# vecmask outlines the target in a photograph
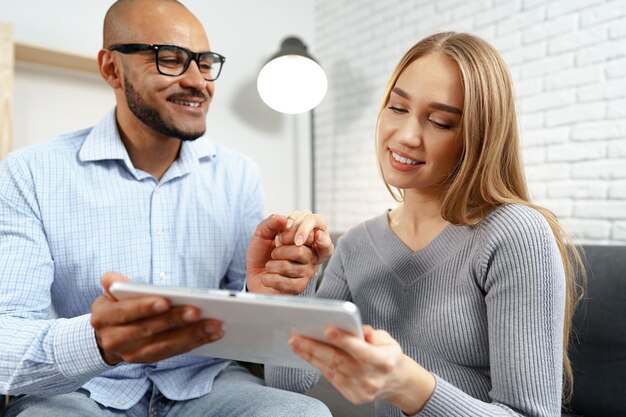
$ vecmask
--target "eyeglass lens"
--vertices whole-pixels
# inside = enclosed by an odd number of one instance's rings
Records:
[[[157,52],[157,63],[159,71],[166,75],[176,76],[180,75],[186,70],[191,58],[188,52],[184,49],[173,46],[160,46]],[[200,71],[206,80],[213,80],[220,74],[221,61],[218,56],[211,53],[204,53],[199,55],[197,63]]]

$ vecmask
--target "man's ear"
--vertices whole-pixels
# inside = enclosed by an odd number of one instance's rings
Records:
[[[115,60],[112,52],[106,49],[101,49],[98,54],[98,63],[100,72],[103,79],[112,87],[116,89],[121,87],[121,69],[118,65],[117,61]]]

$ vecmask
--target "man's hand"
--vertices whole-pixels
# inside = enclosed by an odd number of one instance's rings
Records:
[[[172,307],[166,298],[156,296],[131,298],[117,301],[109,292],[110,285],[116,281],[130,281],[126,277],[110,271],[102,276],[101,281],[105,293],[96,299],[92,305],[91,324],[95,331],[96,341],[104,359],[110,366],[120,362],[151,363],[187,352],[201,345],[215,341],[224,337],[220,321],[208,319],[201,320],[199,308],[191,306]]]
[[[259,224],[251,240],[247,253],[247,286],[250,291],[268,294],[299,294],[305,289],[310,280],[314,275],[318,265],[326,260],[333,253],[334,247],[327,230],[325,220],[320,216],[307,211],[295,211],[288,217],[277,215],[272,215]]]

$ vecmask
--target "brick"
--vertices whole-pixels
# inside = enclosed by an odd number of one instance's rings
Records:
[[[540,76],[565,70],[572,68],[574,65],[574,55],[559,55],[557,56],[551,56],[542,58],[522,65],[521,70],[521,78],[524,79]]]
[[[528,187],[529,193],[532,201],[539,199],[544,199],[547,195],[547,184],[543,182],[529,182]]]
[[[529,182],[532,181],[561,180],[570,178],[570,164],[562,163],[555,164],[554,162],[550,164],[544,164],[525,167],[526,177]]]
[[[528,10],[534,8],[538,6],[544,6],[546,2],[544,1],[546,0],[523,0],[522,6],[522,10]]]
[[[545,79],[545,88],[547,91],[576,86],[580,86],[593,83],[597,83],[604,80],[604,68],[599,65],[591,67],[578,67],[552,74],[547,75]]]
[[[522,46],[502,52],[502,55],[507,65],[511,65],[523,63],[539,59],[547,55],[547,42],[542,41]]]
[[[626,180],[620,180],[616,181],[611,181],[608,190],[608,197],[611,199],[621,199],[626,200]]]
[[[500,20],[501,20],[509,15],[521,10],[521,5],[519,1],[512,0],[492,8],[488,13],[482,13],[477,16],[475,22],[477,27],[484,26],[488,24],[492,24]]]
[[[547,150],[546,162],[562,162],[566,161],[570,162],[590,160],[600,159],[606,157],[607,152],[605,144],[591,142],[593,143],[577,143],[554,146],[549,146]]]
[[[523,30],[523,43],[530,43],[551,38],[564,33],[571,33],[577,30],[578,26],[578,16],[572,15],[565,16],[541,22],[527,28]]]
[[[547,196],[552,199],[562,199],[566,198],[575,199],[605,199],[607,195],[608,184],[603,181],[570,180],[566,181],[550,182],[547,188]]]
[[[575,179],[594,179],[605,180],[626,178],[626,165],[623,160],[615,159],[601,159],[601,160],[572,163],[571,166],[571,177]]]
[[[599,24],[626,15],[626,3],[622,0],[618,0],[616,1],[610,1],[581,12],[580,17],[580,21],[581,27],[585,27]]]
[[[585,200],[583,201],[578,201],[574,202],[574,216],[582,218],[617,220],[621,220],[626,219],[626,200]]]
[[[573,204],[571,200],[564,200],[542,199],[536,199],[535,203],[549,210],[558,217],[560,218],[572,216],[573,212]]]
[[[545,126],[545,113],[541,113],[523,114],[523,113],[519,115],[519,123],[521,131],[524,132],[524,136],[526,134],[525,132],[531,131]]]
[[[496,30],[499,35],[521,30],[544,21],[546,17],[546,7],[540,7],[515,13],[508,16],[496,24]]]
[[[606,120],[601,122],[585,123],[578,126],[572,130],[571,140],[601,140],[622,138],[626,137],[626,120]]]
[[[563,219],[561,222],[567,233],[574,238],[575,241],[583,240],[588,241],[596,241],[609,239],[611,234],[611,222],[606,220],[571,219]]]
[[[491,2],[487,0],[481,0],[479,1],[464,1],[462,2],[451,10],[451,20],[455,21],[459,19],[470,17],[474,17],[476,14],[484,12],[487,13],[491,7]]]
[[[571,127],[560,127],[558,128],[547,128],[524,131],[521,140],[524,147],[544,147],[548,145],[563,144],[567,142],[569,138]]]
[[[525,112],[531,112],[539,110],[543,110],[570,105],[575,103],[576,93],[572,88],[568,90],[561,90],[554,92],[543,93],[524,98],[518,101],[520,111]]]
[[[602,3],[603,0],[561,0],[559,1],[553,1],[549,3],[547,13],[548,17],[551,18],[564,15],[583,9],[587,8],[591,5],[599,3]]]
[[[622,158],[626,159],[626,138],[623,138],[609,142],[608,149],[608,153],[609,157],[614,158]]]
[[[525,166],[529,166],[535,165],[546,162],[546,151],[544,148],[536,147],[530,148],[523,148],[523,159]]]
[[[594,27],[584,30],[578,30],[573,33],[566,33],[553,38],[548,43],[548,54],[553,55],[591,45],[594,45],[602,42],[608,39],[608,29],[605,27]]]
[[[508,34],[502,35],[498,35],[490,42],[498,52],[502,53],[519,48],[521,44],[521,33],[517,32],[513,32]]]
[[[592,85],[579,88],[578,93],[578,99],[583,102],[592,101],[603,100],[626,97],[626,78],[621,79],[615,79],[604,82],[600,84]]]
[[[626,242],[626,222],[622,221],[616,221],[613,226],[611,237],[612,241],[617,242]]]
[[[610,62],[606,64],[606,77],[609,79],[617,78],[626,77],[626,57],[621,59],[617,59]]]
[[[626,99],[614,99],[616,100],[611,100],[607,102],[607,118],[612,119],[617,119],[619,118],[626,119]]]
[[[591,103],[579,103],[563,108],[551,110],[547,111],[546,118],[546,126],[551,127],[581,122],[601,120],[604,119],[606,112],[606,104],[603,102],[595,102]]]
[[[534,96],[542,92],[544,83],[542,79],[538,78],[535,78],[527,80],[515,80],[513,84],[514,84],[514,89],[518,104],[520,103],[520,99],[526,97],[530,96]]]
[[[619,40],[610,40],[599,45],[595,45],[578,49],[575,54],[575,61],[577,66],[584,66],[596,63],[609,61],[624,57],[626,56],[626,43]]]
[[[626,18],[622,18],[618,20],[610,23],[609,28],[609,39],[617,39],[626,37]]]

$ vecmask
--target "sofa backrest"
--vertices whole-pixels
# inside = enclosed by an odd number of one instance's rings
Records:
[[[574,394],[570,406],[572,413],[589,417],[626,416],[626,246],[583,246],[586,262],[588,278],[586,294],[575,314],[573,325],[574,329],[573,340],[569,351],[574,373]]]

